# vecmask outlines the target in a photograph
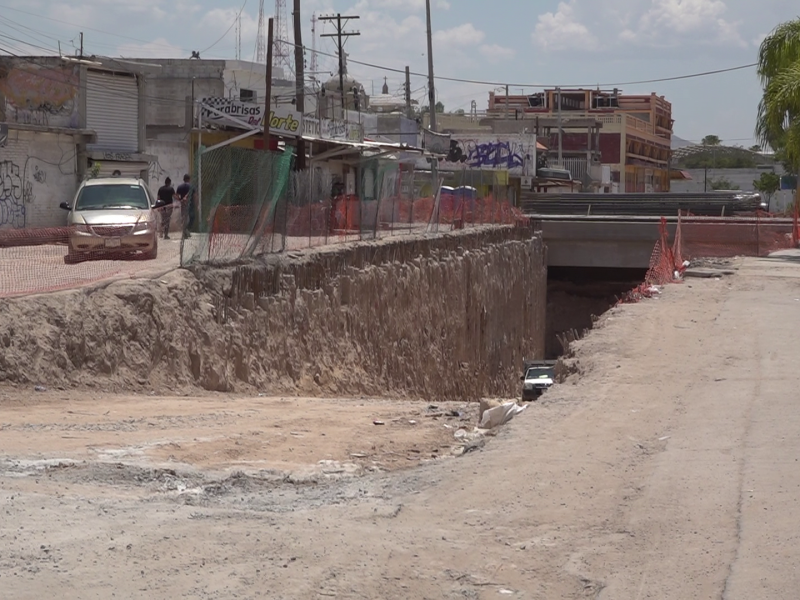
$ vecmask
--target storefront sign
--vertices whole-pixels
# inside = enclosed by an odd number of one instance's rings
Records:
[[[242,102],[238,100],[214,97],[201,99],[201,116],[204,123],[243,129],[251,129],[263,126],[264,118],[264,105],[252,102]],[[270,133],[280,136],[289,137],[296,137],[301,135],[303,131],[302,122],[302,114],[285,107],[278,107],[271,110],[269,114]]]
[[[336,140],[342,140],[354,142],[362,142],[364,138],[360,124],[324,119],[322,120],[321,135],[322,138]]]

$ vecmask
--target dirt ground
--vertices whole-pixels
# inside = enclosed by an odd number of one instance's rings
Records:
[[[800,520],[800,413],[797,408],[800,307],[800,252],[771,258],[736,260],[726,267],[736,274],[668,286],[661,297],[613,309],[576,349],[581,372],[552,390],[494,436],[459,456],[432,458],[452,451],[456,428],[475,416],[447,417],[450,407],[385,402],[224,397],[178,398],[85,396],[8,388],[0,390],[0,589],[2,598],[62,598],[487,599],[491,598],[706,599],[796,598],[800,579],[797,525]]]
[[[197,477],[226,475],[233,472],[256,477],[275,476],[300,479],[325,475],[391,471],[454,455],[463,447],[455,433],[475,427],[477,405],[448,403],[429,405],[416,402],[363,399],[359,400],[213,396],[176,398],[125,396],[68,391],[40,392],[33,397],[6,392],[0,392],[0,431],[4,466],[24,473],[69,468],[79,471],[97,463],[124,470],[129,468],[178,471]]]

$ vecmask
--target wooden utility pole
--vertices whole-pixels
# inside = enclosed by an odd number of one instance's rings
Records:
[[[268,40],[267,49],[266,72],[266,80],[265,107],[263,131],[264,150],[268,152],[270,145],[270,127],[272,80],[272,65],[273,43],[273,18],[268,19]]]
[[[344,28],[349,20],[354,19],[359,19],[359,16],[343,16],[338,13],[336,15],[320,17],[318,20],[335,22],[336,29],[336,33],[330,34],[322,34],[321,37],[335,37],[337,41],[338,56],[339,64],[339,89],[341,96],[342,115],[344,119],[344,112],[346,108],[344,84],[344,72],[345,68],[344,53],[344,45],[349,37],[356,36],[360,36],[360,32],[345,32]]]
[[[430,120],[430,129],[435,132],[437,131],[436,98],[434,80],[433,52],[432,43],[431,5],[430,0],[426,0],[427,37],[428,65],[429,108]]]
[[[412,106],[411,101],[410,78],[410,67],[406,65],[405,70],[405,97],[406,111],[406,115],[410,120],[412,117]]]
[[[300,6],[302,0],[294,0],[293,22],[294,24],[295,73],[296,95],[296,110],[301,116],[305,113],[304,92],[304,49],[302,43],[302,32]],[[305,142],[302,137],[302,129],[297,140],[297,154],[295,162],[295,168],[299,171],[304,170],[306,166],[306,155]]]

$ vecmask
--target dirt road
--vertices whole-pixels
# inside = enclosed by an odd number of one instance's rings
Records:
[[[252,444],[248,432],[269,432],[268,422],[283,414],[264,399],[200,399],[195,411],[182,401],[143,399],[131,399],[69,398],[69,413],[58,414],[58,398],[5,388],[0,397],[0,467],[0,591],[3,598],[429,598],[769,599],[798,597],[800,553],[796,528],[800,518],[800,413],[797,408],[800,307],[800,254],[738,261],[736,275],[669,286],[660,298],[616,309],[577,349],[583,373],[554,389],[481,448],[459,457],[432,460],[414,469],[300,478],[279,475],[282,464],[253,465],[268,460],[270,444]],[[388,422],[426,419],[427,406],[348,406],[339,407],[361,424],[323,450],[335,461],[374,445],[376,428],[393,435]],[[236,441],[248,441],[243,454],[201,461]],[[169,429],[179,447],[173,453],[150,428]],[[110,458],[113,448],[145,448],[138,454]],[[321,459],[311,445],[304,447],[302,462]],[[426,452],[448,443],[435,435],[424,446]],[[404,452],[416,442],[397,427]],[[309,408],[306,419],[325,421]],[[223,415],[224,427],[208,414]],[[299,429],[302,418],[283,429]],[[319,423],[305,429],[324,431]]]

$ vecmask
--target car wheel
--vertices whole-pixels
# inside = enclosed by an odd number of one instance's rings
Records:
[[[143,260],[152,260],[157,258],[158,252],[158,243],[157,238],[154,241],[152,249],[150,251],[143,253]]]
[[[64,264],[77,264],[84,261],[88,259],[83,255],[79,253],[69,250],[67,254],[64,257]]]

